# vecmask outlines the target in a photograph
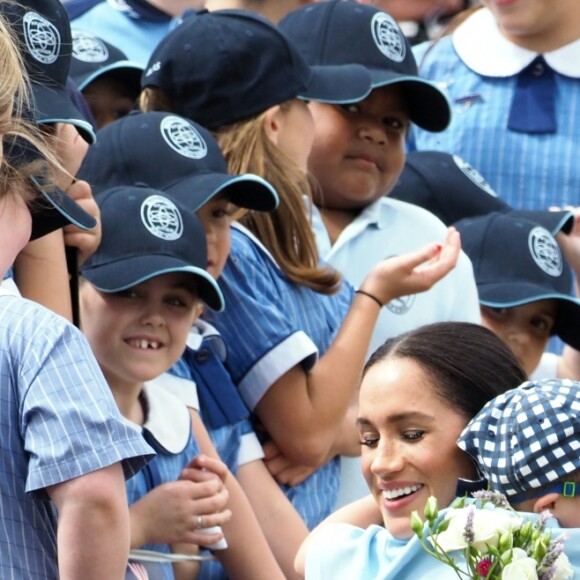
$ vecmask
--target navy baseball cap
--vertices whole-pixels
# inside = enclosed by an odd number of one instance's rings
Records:
[[[165,91],[170,97],[174,111],[211,129],[243,120],[263,112],[271,107],[296,98],[334,103],[356,102],[367,96],[371,90],[371,77],[363,66],[352,64],[309,66],[295,44],[269,21],[255,13],[239,10],[221,10],[210,12],[203,10],[189,15],[161,41],[151,56],[142,79],[142,87],[155,86]]]
[[[527,382],[517,388],[508,391],[489,401],[469,423],[460,436],[457,445],[474,459],[481,473],[489,483],[492,490],[504,494],[512,504],[554,491],[569,496],[580,495],[580,486],[573,483],[561,483],[555,487],[551,485],[580,469],[580,382],[562,379],[550,379],[536,382]]]
[[[226,161],[213,135],[207,130],[194,122],[171,113],[156,112],[142,113],[135,112],[112,123],[98,131],[98,142],[90,147],[77,175],[90,183],[96,196],[103,190],[111,187],[141,183],[166,191],[194,212],[220,192],[226,193],[231,201],[239,207],[262,211],[270,211],[276,208],[278,201],[277,193],[269,183],[260,177],[252,174],[234,175],[228,174]]]
[[[503,201],[480,173],[460,156],[438,151],[415,151],[407,155],[404,169],[394,189],[389,193],[389,197],[402,200],[423,207],[435,215],[445,224],[449,226],[462,219],[494,212],[512,212],[514,216],[529,219],[545,227],[554,235],[559,232],[569,233],[574,225],[574,215],[573,211],[516,210]]]
[[[360,4],[352,0],[330,0],[324,2],[312,3],[291,12],[280,21],[279,26],[299,47],[310,65],[340,65],[357,63],[364,66],[371,76],[373,88],[396,84],[401,86],[405,94],[411,120],[426,130],[436,132],[444,130],[451,120],[451,109],[448,99],[436,84],[419,76],[417,65],[409,42],[394,19],[387,13],[373,6]]]
[[[572,281],[571,271],[555,239],[549,231],[535,222],[508,214],[496,212],[461,220],[454,225],[461,235],[462,248],[472,262],[480,304],[494,308],[509,308],[545,299],[555,299],[559,305],[553,332],[575,349],[580,349],[580,301],[571,295]]]
[[[194,214],[161,191],[141,186],[125,186],[105,190],[97,199],[102,219],[102,238],[98,249],[85,263],[81,269],[81,274],[100,291],[109,293],[120,292],[160,275],[172,272],[184,272],[193,274],[199,289],[199,297],[213,310],[223,310],[224,302],[222,293],[213,277],[206,271],[207,261],[206,235],[202,223]]]
[[[42,163],[44,159],[40,151],[31,143],[18,136],[13,138],[4,136],[3,142],[5,159],[8,164],[16,170],[23,169],[28,165],[34,163],[39,163],[39,169],[36,175],[29,175],[28,179],[41,194],[29,205],[32,219],[32,230],[30,239],[34,240],[62,227],[72,224],[84,230],[90,230],[97,225],[96,219],[84,210],[62,190],[54,186],[46,185],[47,181],[42,174],[46,168]]]
[[[66,88],[70,68],[72,48],[71,28],[67,13],[62,3],[58,0],[26,0],[18,3],[0,1],[0,11],[6,18],[10,24],[11,29],[16,31],[26,69],[30,79],[33,96],[33,115],[38,124],[68,123],[74,125],[85,140],[90,143],[94,143],[95,135],[91,125],[73,103]]]
[[[143,66],[128,59],[126,55],[118,48],[87,31],[73,28],[72,33],[72,56],[70,72],[71,77],[80,91],[84,90],[88,85],[98,78],[105,75],[111,75],[121,79],[134,89],[135,99],[140,91],[140,82]]]

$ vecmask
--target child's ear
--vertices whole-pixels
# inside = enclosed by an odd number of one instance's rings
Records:
[[[556,493],[548,493],[535,500],[533,508],[534,513],[540,513],[548,509],[557,519],[556,512],[557,504],[560,494]]]
[[[268,138],[277,146],[279,143],[279,138],[282,125],[282,112],[280,106],[276,105],[267,110],[264,115],[264,129]]]

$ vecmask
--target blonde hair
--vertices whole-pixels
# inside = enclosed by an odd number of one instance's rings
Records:
[[[315,239],[305,207],[304,196],[312,203],[312,191],[307,177],[300,168],[269,139],[264,128],[264,113],[223,127],[213,131],[228,164],[228,171],[233,174],[253,173],[267,180],[278,192],[280,200],[278,208],[272,212],[245,212],[239,216],[239,221],[249,228],[271,253],[284,273],[292,282],[306,286],[319,293],[334,294],[340,287],[342,278],[338,272],[329,266],[321,266]],[[141,94],[139,102],[142,111],[172,111],[171,100],[165,92],[155,87],[147,87]],[[280,108],[288,107],[290,103],[283,103]]]
[[[253,173],[265,178],[278,192],[280,199],[279,207],[271,213],[257,212],[248,212],[239,220],[250,229],[270,251],[289,279],[296,283],[309,287],[317,292],[328,294],[336,292],[340,286],[341,276],[333,268],[319,265],[319,257],[313,232],[305,207],[304,196],[312,203],[312,194],[309,182],[302,170],[269,139],[264,128],[264,113],[249,119],[222,127],[215,132],[217,140],[227,160],[229,171],[234,174]],[[283,103],[282,108],[289,105]]]

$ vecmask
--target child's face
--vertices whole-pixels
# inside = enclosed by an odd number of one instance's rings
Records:
[[[127,85],[117,78],[108,76],[102,76],[92,82],[83,90],[83,94],[88,104],[94,119],[97,129],[100,129],[116,120],[129,114],[135,107],[136,96]]]
[[[510,308],[493,308],[481,305],[482,324],[496,334],[509,346],[528,376],[536,369],[548,343],[557,316],[557,302],[552,299],[546,299]]]
[[[78,171],[87,152],[89,145],[82,137],[75,126],[69,123],[57,123],[52,126],[54,137],[55,153],[58,160],[68,173],[74,177]],[[71,186],[71,180],[68,175],[62,174],[59,178],[57,184],[64,192]]]
[[[116,388],[138,384],[151,380],[165,372],[179,359],[184,349],[188,333],[197,315],[198,298],[193,290],[191,274],[178,272],[160,275],[123,292],[109,294],[98,291],[87,280],[81,285],[80,296],[82,328],[90,343],[96,357],[111,388]]]
[[[277,118],[279,125],[278,133],[276,141],[277,146],[301,168],[305,173],[307,170],[308,158],[310,154],[312,147],[314,135],[314,122],[310,111],[305,101],[295,99],[279,107]]]
[[[30,212],[24,199],[16,193],[8,192],[0,197],[0,280],[12,265],[16,257],[28,242],[31,234],[32,221]],[[9,124],[12,113],[11,108],[0,116],[0,165],[4,162],[3,143],[3,127]]]
[[[310,106],[315,122],[315,134],[314,143],[307,166],[321,187],[320,197],[315,200],[318,205],[334,209],[359,210],[370,204],[393,189],[404,166],[405,158],[405,140],[410,123],[402,90],[400,86],[389,86],[373,90],[367,98],[356,104],[338,106],[311,102]]]
[[[575,0],[562,0],[555,2],[548,0],[514,0],[508,3],[503,0],[484,0],[483,4],[487,6],[495,17],[502,32],[507,38],[518,44],[523,40],[537,41],[557,36],[564,32],[569,24],[580,16],[580,4]]]
[[[229,254],[231,238],[230,229],[230,225],[232,221],[232,217],[238,208],[229,201],[224,193],[220,193],[208,202],[195,213],[203,225],[206,233],[207,247],[208,252],[207,271],[214,279],[218,278],[223,270]]]

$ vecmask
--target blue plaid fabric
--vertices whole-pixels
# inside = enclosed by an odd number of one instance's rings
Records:
[[[15,296],[0,295],[0,432],[0,549],[0,578],[58,579],[55,515],[44,489],[122,461],[128,477],[142,467],[152,452],[139,433],[122,418],[86,340],[79,331],[60,317],[36,304]]]
[[[493,399],[472,419],[458,440],[458,446],[473,457],[493,490],[501,492],[509,499],[519,494],[523,494],[558,480],[580,469],[580,381],[550,379],[537,382],[528,382]]]

